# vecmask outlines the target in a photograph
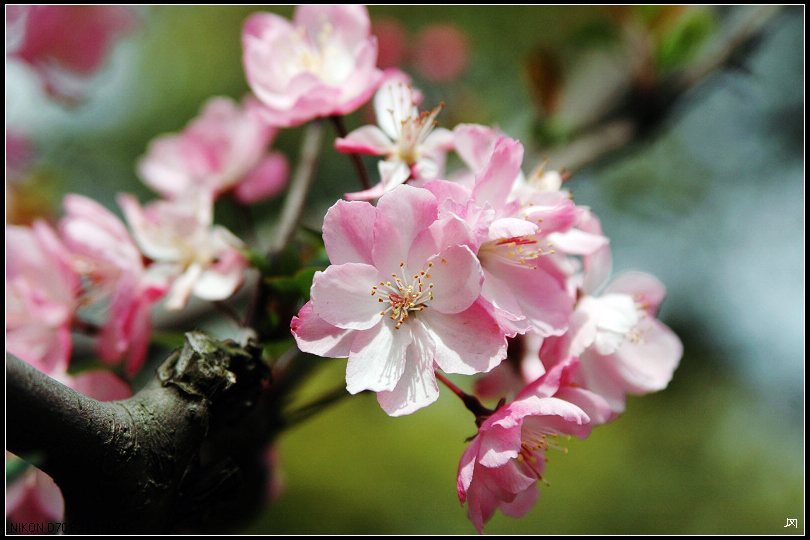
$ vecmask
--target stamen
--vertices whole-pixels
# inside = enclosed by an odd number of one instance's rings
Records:
[[[414,274],[412,280],[408,278],[404,266],[404,262],[400,262],[402,278],[397,277],[395,273],[391,275],[395,279],[395,283],[387,282],[380,282],[381,290],[376,285],[372,287],[371,296],[379,294],[378,302],[388,302],[389,306],[380,313],[387,316],[396,323],[394,328],[399,329],[412,312],[424,310],[428,302],[433,300],[433,283],[424,283],[431,276],[424,271]],[[433,266],[430,262],[428,266]]]

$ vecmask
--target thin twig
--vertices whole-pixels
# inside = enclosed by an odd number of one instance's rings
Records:
[[[371,186],[368,172],[359,154],[353,153],[349,153],[348,156],[352,162],[363,190],[368,190]],[[336,115],[331,117],[330,117],[336,130],[340,138],[349,135],[342,116]]]
[[[328,406],[350,395],[344,386],[340,386],[325,394],[313,401],[287,414],[285,421],[285,428],[289,428],[309,419],[318,413],[323,411]]]
[[[324,129],[321,120],[316,120],[307,124],[297,167],[293,176],[283,207],[278,230],[270,250],[271,257],[278,255],[292,238],[294,234],[300,218],[308,192],[310,188],[321,147]]]
[[[435,377],[457,395],[462,401],[467,409],[471,411],[476,417],[476,424],[480,427],[484,420],[493,414],[499,408],[504,404],[504,400],[500,401],[494,410],[485,407],[476,396],[472,395],[466,393],[436,370]]]

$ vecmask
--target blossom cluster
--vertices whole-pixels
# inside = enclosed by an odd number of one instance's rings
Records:
[[[510,516],[523,516],[537,501],[549,449],[561,448],[563,436],[582,437],[623,413],[628,395],[659,391],[668,385],[683,353],[679,338],[656,317],[666,291],[651,275],[633,272],[610,279],[612,261],[609,240],[591,209],[577,204],[564,182],[569,175],[525,163],[523,144],[496,128],[477,124],[436,127],[443,105],[422,111],[423,96],[404,71],[377,68],[377,42],[363,6],[299,6],[292,22],[273,14],[257,13],[244,22],[244,69],[252,94],[240,102],[224,97],[212,98],[180,132],[154,138],[136,167],[140,178],[161,197],[143,206],[130,194],[117,197],[127,224],[92,199],[72,194],[64,199],[65,215],[55,228],[41,220],[28,227],[7,225],[6,299],[7,350],[49,375],[104,399],[117,399],[130,393],[123,381],[88,384],[87,377],[114,377],[109,373],[68,375],[74,330],[92,331],[100,358],[111,365],[126,362],[125,374],[133,376],[144,364],[152,326],[151,309],[160,300],[168,310],[181,310],[192,296],[211,301],[228,299],[243,283],[248,265],[244,241],[214,221],[214,201],[226,195],[245,205],[274,196],[285,188],[289,167],[283,154],[268,150],[279,130],[322,118],[348,114],[372,99],[378,125],[365,125],[336,139],[337,152],[378,156],[376,184],[348,194],[328,210],[323,221],[323,243],[331,265],[314,274],[308,299],[290,325],[299,350],[324,357],[347,358],[346,387],[351,394],[374,391],[381,408],[392,417],[414,413],[438,400],[440,383],[463,395],[443,374],[478,376],[464,402],[474,413],[478,432],[462,455],[457,474],[458,496],[479,533],[497,509]],[[494,409],[485,408],[478,399],[498,401]]]
[[[680,340],[656,317],[665,289],[654,277],[639,273],[624,274],[606,285],[612,262],[608,240],[591,209],[575,204],[571,193],[562,187],[567,175],[537,167],[528,176],[523,172],[524,148],[520,142],[487,125],[461,124],[451,130],[434,127],[441,107],[420,113],[421,94],[403,72],[389,73],[373,97],[378,126],[363,126],[335,141],[338,151],[380,156],[378,185],[349,195],[329,209],[323,222],[323,239],[331,265],[314,275],[310,299],[290,324],[300,350],[325,357],[348,358],[346,378],[348,392],[374,391],[381,407],[391,416],[410,414],[433,403],[439,396],[438,372],[463,375],[486,374],[475,382],[480,397],[516,396],[513,401],[478,416],[479,432],[462,457],[458,477],[459,496],[479,532],[497,508],[512,516],[524,515],[538,498],[537,480],[542,478],[546,449],[557,447],[557,435],[587,436],[593,427],[616,418],[624,409],[627,395],[658,391],[667,385],[682,355]],[[453,150],[464,165],[460,170],[446,171],[447,154]]]
[[[142,206],[133,195],[120,193],[118,201],[129,227],[102,205],[84,196],[72,194],[64,198],[65,213],[56,230],[42,220],[29,227],[7,225],[8,252],[13,255],[7,267],[7,350],[50,375],[67,372],[71,351],[71,330],[91,328],[97,339],[97,353],[107,363],[127,362],[126,373],[131,377],[143,366],[151,331],[151,306],[163,299],[166,310],[182,310],[191,296],[212,301],[228,299],[243,283],[248,264],[243,252],[244,243],[230,231],[214,223],[214,201],[227,192],[241,203],[252,203],[277,194],[286,184],[288,169],[286,158],[278,152],[266,152],[276,130],[257,117],[248,98],[243,106],[225,97],[212,99],[182,133],[161,136],[153,141],[137,165],[142,180],[164,197]]]

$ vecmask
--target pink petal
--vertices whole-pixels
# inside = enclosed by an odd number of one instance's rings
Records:
[[[495,140],[498,136],[495,130],[486,126],[475,124],[459,124],[453,129],[456,151],[462,159],[475,174],[485,167],[492,153]]]
[[[287,158],[279,152],[272,152],[266,157],[246,176],[238,183],[233,192],[237,200],[245,204],[251,204],[268,199],[280,193],[286,186],[289,176],[289,164]]]
[[[335,142],[335,147],[339,152],[346,153],[354,153],[374,155],[385,155],[389,153],[393,145],[391,139],[377,127],[369,125],[363,126],[351,132],[345,138],[338,138]]]
[[[356,331],[339,328],[325,321],[313,313],[311,300],[302,307],[297,317],[293,318],[291,322],[291,330],[298,346],[301,351],[325,357],[340,358],[349,356],[352,342],[356,335]]]
[[[482,428],[482,434],[478,435],[481,440],[477,458],[480,464],[488,468],[494,468],[501,467],[507,464],[510,459],[517,458],[521,444],[521,437],[520,424],[516,423],[510,428],[506,428],[499,425],[490,425],[486,431]]]
[[[625,383],[624,391],[635,394],[644,394],[664,389],[670,381],[683,353],[683,349],[680,339],[666,325],[651,317],[645,317],[638,326],[639,337],[635,340],[627,341],[610,359],[616,362],[617,369]]]
[[[429,308],[419,313],[418,317],[429,330],[436,345],[435,362],[444,371],[448,373],[471,374],[490,371],[506,357],[506,338],[503,331],[493,318],[477,301],[465,311],[450,315],[443,314]]]
[[[539,499],[540,493],[536,482],[531,485],[517,494],[517,496],[510,502],[502,502],[499,506],[503,514],[515,518],[519,518],[525,515],[532,509]]]
[[[74,377],[70,386],[75,390],[87,396],[100,401],[111,401],[127,399],[132,396],[132,390],[127,383],[109,371],[97,370],[84,372]]]
[[[641,304],[643,309],[651,316],[656,316],[660,305],[663,301],[666,295],[666,291],[664,286],[658,279],[651,275],[639,272],[627,272],[618,276],[605,288],[604,293],[617,293],[631,295],[637,304]]]
[[[359,191],[360,192],[347,193],[343,196],[350,201],[368,201],[380,198],[383,195],[388,191],[385,185],[381,182],[372,187],[367,190]]]
[[[498,139],[491,157],[485,168],[476,174],[474,193],[474,198],[477,204],[482,205],[486,202],[490,202],[497,208],[505,203],[516,179],[520,173],[523,156],[523,147],[518,141],[505,137]]]
[[[510,501],[514,500],[516,494],[531,487],[532,485],[536,485],[537,479],[536,473],[529,471],[530,474],[526,474],[523,469],[518,463],[516,459],[512,459],[503,465],[486,469],[486,474],[482,475],[482,479],[485,485],[496,497],[502,501]],[[519,442],[517,448],[521,448]]]
[[[406,364],[406,351],[412,340],[412,335],[408,325],[395,329],[387,320],[383,320],[375,326],[364,331],[358,332],[353,342],[348,359],[346,377],[347,389],[350,393],[355,394],[364,390],[371,390],[377,392],[394,389],[404,373]]]
[[[431,258],[428,262],[431,266],[427,269],[429,280],[434,286],[433,293],[434,297],[430,304],[430,309],[446,314],[460,313],[470,307],[480,294],[484,276],[477,258],[467,246],[454,246],[444,250],[439,254]]]
[[[457,489],[460,501],[462,505],[465,503],[467,494],[474,477],[474,471],[477,458],[479,454],[482,437],[479,435],[474,437],[465,450],[460,461],[457,476]]]
[[[549,234],[547,238],[553,249],[569,254],[576,255],[591,255],[608,246],[609,241],[607,237],[588,233],[575,229],[564,232],[557,232]]]
[[[318,272],[314,275],[311,293],[313,311],[320,317],[329,323],[343,329],[366,330],[378,324],[382,317],[380,304],[376,297],[372,295],[372,287],[380,281],[379,271],[372,266],[360,263],[348,263],[330,266],[323,272]]]
[[[328,210],[324,219],[323,230],[323,238],[326,251],[332,264],[341,264],[355,262],[373,265],[372,256],[373,234],[376,211],[373,206],[365,202],[351,202],[339,201]]]
[[[435,377],[433,359],[433,343],[428,332],[418,323],[413,325],[413,342],[407,347],[404,369],[397,385],[390,391],[378,392],[378,401],[385,412],[392,416],[398,416],[410,414],[435,402],[439,395],[439,391]]]
[[[398,269],[401,262],[405,262],[412,244],[418,234],[436,220],[438,211],[437,202],[434,196],[426,190],[404,185],[385,195],[378,201],[376,221],[374,227],[374,241],[373,256],[375,265],[384,273],[389,273]]]

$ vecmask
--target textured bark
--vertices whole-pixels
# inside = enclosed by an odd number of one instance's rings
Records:
[[[269,375],[257,349],[240,347],[230,342],[218,342],[199,332],[187,333],[185,346],[170,355],[147,386],[130,399],[112,402],[100,402],[82,395],[52,379],[13,356],[7,354],[7,450],[19,455],[37,455],[42,461],[37,464],[56,481],[64,496],[66,533],[152,533],[171,532],[178,523],[189,522],[189,512],[200,511],[221,483],[223,476],[230,477],[239,468],[220,453],[217,457],[221,465],[210,468],[201,466],[200,453],[207,443],[212,425],[227,423],[236,427],[258,401]]]

